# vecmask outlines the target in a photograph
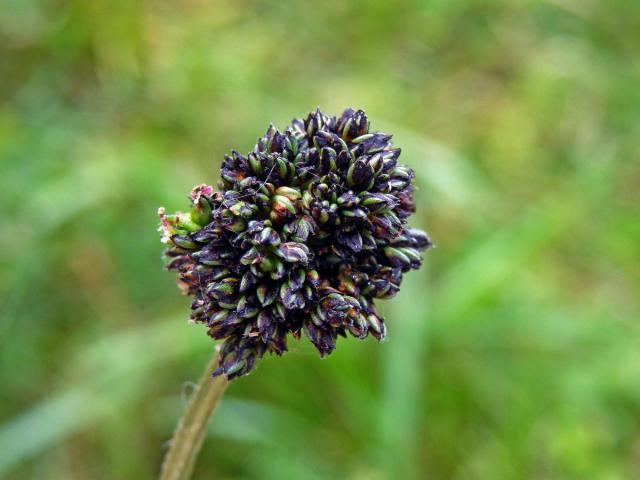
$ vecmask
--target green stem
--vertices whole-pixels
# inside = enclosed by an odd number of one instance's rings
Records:
[[[212,379],[211,374],[218,366],[218,351],[216,350],[188,403],[185,411],[176,428],[168,450],[165,456],[160,475],[160,480],[187,480],[191,477],[197,457],[204,441],[210,417],[218,404],[229,382],[224,375]]]

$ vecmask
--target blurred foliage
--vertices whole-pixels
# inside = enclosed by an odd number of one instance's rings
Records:
[[[201,327],[186,325],[188,300],[178,295],[173,276],[162,271],[155,208],[184,209],[192,185],[216,180],[220,157],[233,147],[246,152],[270,122],[280,125],[318,106],[336,114],[349,105],[367,109],[374,127],[394,133],[405,161],[417,171],[419,184],[417,225],[428,229],[439,247],[427,253],[425,268],[407,276],[403,293],[384,305],[390,333],[387,343],[343,341],[331,357],[321,361],[305,343],[291,344],[291,353],[280,359],[265,359],[253,375],[234,382],[216,415],[194,478],[354,479],[421,478],[446,479],[624,479],[640,477],[640,149],[640,2],[617,0],[433,0],[288,2],[259,0],[55,1],[4,0],[0,8],[0,311],[0,477],[11,479],[154,479],[164,449],[194,381],[213,350]]]

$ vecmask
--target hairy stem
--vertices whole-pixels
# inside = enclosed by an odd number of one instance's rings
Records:
[[[194,468],[196,460],[204,440],[211,415],[218,404],[228,384],[224,375],[212,379],[211,374],[218,366],[218,353],[217,348],[187,405],[184,413],[178,424],[168,450],[165,456],[160,475],[160,480],[186,480],[190,478]]]

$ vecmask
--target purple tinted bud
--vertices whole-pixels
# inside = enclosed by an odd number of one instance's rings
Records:
[[[304,244],[296,242],[286,242],[288,243],[281,244],[275,252],[285,261],[289,263],[298,263],[307,264],[309,260],[309,250]]]

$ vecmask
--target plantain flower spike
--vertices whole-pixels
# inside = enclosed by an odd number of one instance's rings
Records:
[[[159,209],[162,240],[168,247],[165,253],[167,269],[177,271],[182,292],[192,297],[191,320],[207,326],[209,337],[223,341],[218,369],[213,374],[231,379],[252,372],[257,359],[269,352],[281,355],[287,350],[287,337],[307,336],[322,357],[333,352],[338,337],[350,335],[362,339],[370,335],[379,340],[385,339],[386,326],[375,305],[375,299],[390,299],[399,291],[404,273],[421,266],[421,252],[433,245],[425,232],[407,227],[407,219],[415,210],[413,199],[413,170],[397,162],[401,149],[391,147],[391,135],[371,131],[365,111],[348,108],[337,118],[316,110],[303,119],[295,119],[282,133],[271,125],[247,156],[234,151],[224,157],[217,189],[207,185],[196,186],[190,194],[191,206],[189,213],[166,214],[163,208]]]

